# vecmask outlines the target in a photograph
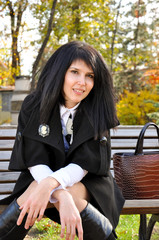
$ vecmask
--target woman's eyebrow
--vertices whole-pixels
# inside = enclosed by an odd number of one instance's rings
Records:
[[[77,68],[72,66],[69,68],[72,68],[78,70],[80,69]]]
[[[70,69],[79,70],[81,70],[79,68],[71,66]],[[94,72],[90,72],[92,71],[86,73],[93,74],[94,76]]]

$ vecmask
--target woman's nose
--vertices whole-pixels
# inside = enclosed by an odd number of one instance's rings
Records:
[[[78,80],[78,84],[81,85],[85,85],[86,81],[85,82],[85,77],[81,76]]]

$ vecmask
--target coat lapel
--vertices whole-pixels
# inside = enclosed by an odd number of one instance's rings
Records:
[[[65,154],[64,147],[62,132],[62,128],[60,118],[59,108],[57,105],[53,111],[52,116],[47,125],[49,126],[50,130],[50,132],[48,136],[44,137],[40,136],[38,132],[39,127],[40,125],[39,109],[35,110],[32,114],[27,125],[24,130],[23,135],[29,138],[31,138],[37,141],[39,141],[49,145],[56,148],[64,154]]]
[[[94,137],[94,130],[91,124],[87,115],[84,111],[78,111],[74,119],[73,126],[73,131],[74,137],[73,142],[69,149],[67,156],[69,156],[75,149],[76,148],[83,143],[88,140]]]
[[[40,123],[39,118],[40,120],[39,113],[39,109],[37,109],[32,113],[27,125],[24,130],[23,132],[23,136],[42,142],[51,146],[57,149],[63,153],[65,156],[65,152],[63,139],[61,122],[60,117],[59,108],[60,107],[56,106],[52,114],[52,116],[47,125],[49,126],[50,130],[50,132],[48,136],[44,137],[40,136],[38,132],[39,127]],[[86,112],[84,111],[79,110],[76,115],[74,119],[73,125],[73,129],[74,139],[72,144],[67,154],[68,157],[79,145],[80,145],[84,142],[94,137],[94,130],[90,122]]]

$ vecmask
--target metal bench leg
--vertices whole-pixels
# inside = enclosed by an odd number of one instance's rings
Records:
[[[150,219],[148,224],[146,236],[146,240],[150,240],[154,226],[157,221],[159,222],[159,214],[152,214],[152,215]]]
[[[146,240],[146,231],[147,225],[146,218],[146,214],[140,214],[140,220],[139,235],[139,240]]]

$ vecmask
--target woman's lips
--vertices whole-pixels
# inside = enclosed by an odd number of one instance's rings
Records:
[[[84,90],[82,89],[73,89],[73,90],[76,94],[80,95],[84,93]]]

